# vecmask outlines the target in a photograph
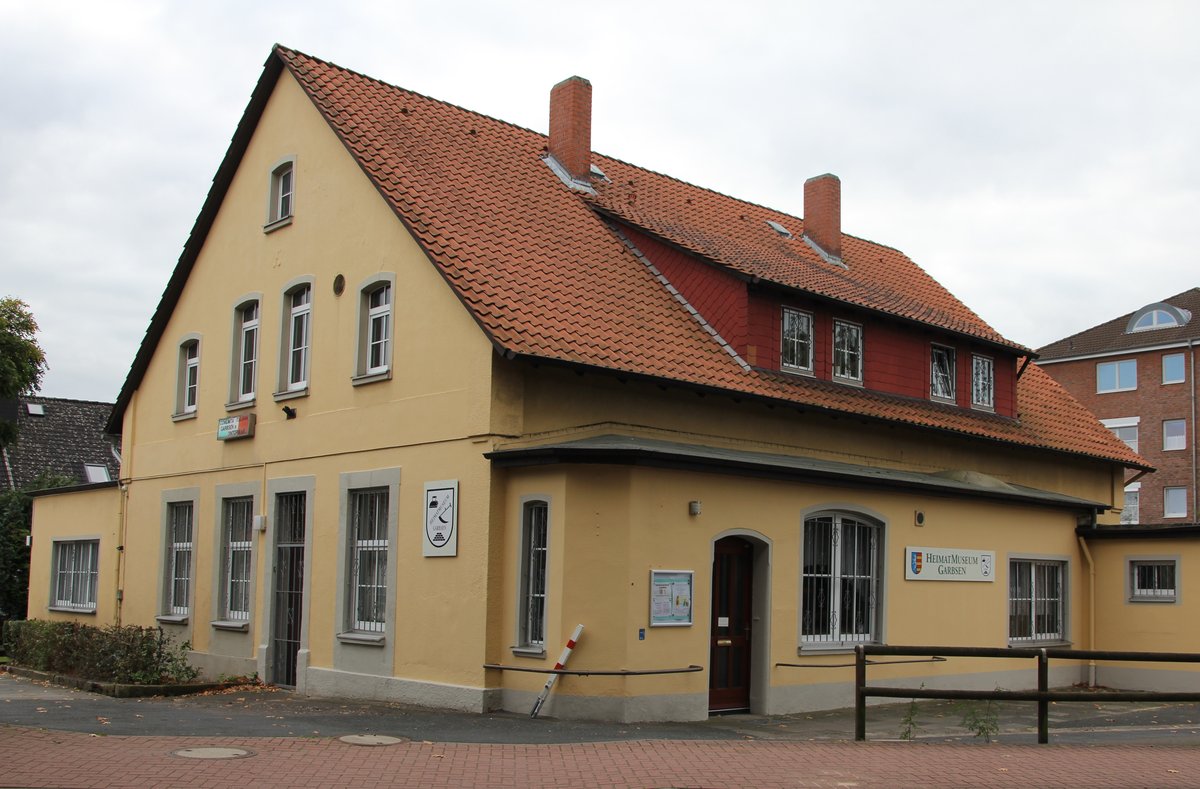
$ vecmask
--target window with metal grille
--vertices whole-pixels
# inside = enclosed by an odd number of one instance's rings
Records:
[[[189,611],[193,530],[193,504],[189,502],[177,502],[168,504],[168,548],[167,565],[168,569],[166,611],[172,615],[187,615]]]
[[[223,527],[222,588],[223,598],[222,615],[226,620],[241,621],[249,620],[251,604],[250,595],[250,585],[252,554],[253,497],[239,497],[224,500]]]
[[[1014,642],[1057,641],[1065,640],[1065,562],[1055,561],[1014,559],[1010,561],[1009,582],[1009,641]]]
[[[781,367],[788,370],[813,371],[812,343],[812,316],[806,312],[784,307],[782,311],[781,346]]]
[[[53,575],[54,607],[83,611],[95,611],[97,602],[98,552],[99,540],[67,541],[54,543]]]
[[[851,515],[832,514],[808,518],[804,524],[801,603],[802,619],[801,641],[805,645],[842,646],[879,640],[880,539],[882,534],[881,526]]]
[[[548,504],[544,501],[531,501],[524,504],[523,513],[521,566],[521,587],[518,644],[523,647],[544,647],[546,606],[547,572]]]
[[[384,488],[350,490],[348,496],[351,571],[350,609],[351,629],[368,632],[384,632],[386,625],[387,596],[388,530],[388,490]]]
[[[972,405],[977,407],[990,408],[994,407],[994,360],[990,357],[973,354],[972,359]]]
[[[1130,600],[1142,602],[1174,602],[1176,598],[1176,562],[1172,560],[1155,560],[1151,561],[1140,560],[1129,562],[1130,572]]]
[[[955,400],[955,350],[948,347],[935,345],[931,347],[930,394],[932,398],[947,400]]]
[[[863,351],[863,331],[861,326],[839,320],[834,320],[833,374],[834,378],[857,382],[861,382],[863,377],[862,361]]]

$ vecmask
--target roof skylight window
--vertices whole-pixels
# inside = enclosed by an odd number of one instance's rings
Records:
[[[777,234],[787,239],[793,239],[793,234],[788,229],[781,224],[772,220],[768,220],[767,223]]]
[[[27,403],[26,405],[27,413],[31,416],[45,416],[45,409],[43,404],[35,403]]]
[[[1191,315],[1189,311],[1166,303],[1157,303],[1146,306],[1134,313],[1127,325],[1126,333],[1130,333],[1178,327],[1186,325],[1190,321]]]

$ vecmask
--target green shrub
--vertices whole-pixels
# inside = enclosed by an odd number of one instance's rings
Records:
[[[189,682],[199,673],[187,662],[188,642],[176,643],[159,628],[146,628],[135,626],[111,626],[99,628],[74,622],[29,621],[7,622],[4,633],[5,647],[12,663],[34,669],[94,680],[132,684],[156,684]]]

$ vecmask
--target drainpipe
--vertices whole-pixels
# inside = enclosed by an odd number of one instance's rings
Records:
[[[1200,522],[1200,507],[1198,507],[1197,495],[1200,490],[1197,473],[1197,449],[1196,442],[1197,396],[1195,376],[1196,369],[1195,358],[1194,339],[1188,339],[1189,357],[1189,369],[1191,412],[1191,434],[1190,438],[1192,459],[1193,492],[1192,499],[1193,523]]]
[[[119,485],[120,496],[119,498],[117,558],[118,564],[115,582],[116,586],[115,593],[116,606],[115,619],[115,626],[120,627],[122,623],[123,589],[123,582],[126,572],[127,563],[125,557],[125,542],[127,534],[128,510],[127,502],[129,491],[127,482],[121,481]]]
[[[1077,539],[1088,566],[1089,585],[1088,604],[1089,635],[1088,648],[1092,650],[1096,650],[1096,642],[1095,635],[1096,631],[1095,566],[1093,558],[1083,536],[1077,534]],[[1096,662],[1093,658],[1088,661],[1088,686],[1092,688],[1096,687]],[[1095,528],[1095,514],[1093,514],[1088,528]]]

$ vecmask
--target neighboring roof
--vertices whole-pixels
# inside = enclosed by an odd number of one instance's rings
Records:
[[[119,433],[122,415],[146,368],[277,78],[286,67],[497,349],[510,358],[526,357],[789,403],[804,408],[843,413],[1145,467],[1144,462],[1048,377],[1030,366],[1018,386],[1019,420],[751,368],[726,350],[624,243],[609,217],[615,217],[744,277],[792,288],[905,321],[916,321],[1018,354],[1027,350],[1003,338],[910,260],[894,249],[845,235],[842,242],[843,269],[824,262],[800,236],[802,219],[697,187],[596,153],[592,161],[609,179],[595,181],[596,195],[570,190],[546,164],[546,136],[375,80],[286,48],[277,47],[268,61],[120,394],[108,429]],[[792,230],[794,238],[786,240],[766,222],[775,221]]]
[[[0,459],[0,490],[22,489],[33,483],[37,477],[47,472],[67,476],[76,484],[88,484],[89,480],[85,472],[85,464],[103,465],[112,481],[118,478],[119,466],[104,430],[113,404],[33,396],[18,399],[17,414],[18,442],[4,450]]]
[[[1087,539],[1142,539],[1146,538],[1161,539],[1174,539],[1196,537],[1200,537],[1200,524],[1193,523],[1189,524],[1169,524],[1145,526],[1106,525],[1093,527],[1081,526],[1075,530],[1078,535]]]
[[[554,443],[492,451],[484,455],[500,466],[524,466],[560,463],[619,464],[731,473],[806,481],[869,483],[872,487],[921,490],[925,492],[1023,502],[1095,511],[1107,510],[1110,505],[1053,492],[1008,483],[978,474],[951,475],[940,473],[923,473],[817,459],[811,457],[774,454],[688,444],[620,435],[606,435]]]
[[[1132,317],[1141,310],[1124,314],[1099,325],[1049,344],[1038,350],[1039,363],[1093,355],[1136,350],[1144,348],[1182,344],[1200,337],[1200,304],[1200,288],[1192,288],[1160,302],[1190,313],[1192,318],[1186,325],[1142,331],[1127,331]]]

